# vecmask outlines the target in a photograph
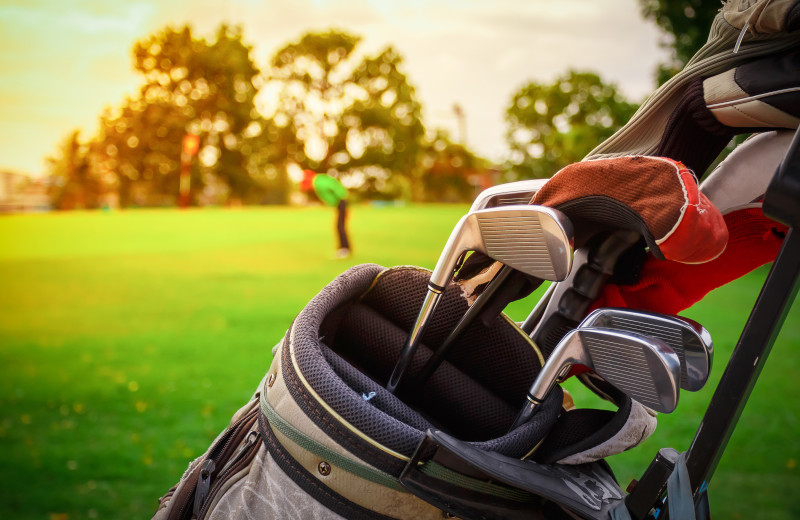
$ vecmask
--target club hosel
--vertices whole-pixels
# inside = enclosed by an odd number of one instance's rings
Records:
[[[529,393],[528,399],[517,415],[509,429],[510,432],[528,422],[535,414],[539,408],[540,402],[535,402],[531,400],[531,397]]]
[[[509,431],[514,429],[529,421],[541,406],[552,389],[569,370],[571,368],[571,364],[559,367],[557,371],[553,372],[551,367],[546,364],[542,371],[537,377],[526,396],[526,401],[513,423]]]
[[[429,290],[427,292],[416,321],[408,338],[406,346],[404,348],[404,352],[409,352],[412,356],[416,349],[423,333],[427,325],[431,315],[435,310],[443,294],[441,290],[438,291],[430,287],[434,284],[429,284]]]
[[[550,392],[563,376],[564,372],[569,370],[570,366],[567,366],[562,368],[558,374],[554,377],[549,377],[545,376],[536,380],[530,389],[526,397],[527,401],[526,406],[530,406],[537,407],[542,404]]]

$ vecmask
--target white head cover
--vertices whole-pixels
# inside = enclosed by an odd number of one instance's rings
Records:
[[[771,179],[789,147],[795,132],[791,130],[781,130],[756,134],[740,145],[724,160],[718,165],[700,185],[700,189],[723,214],[734,208],[750,203],[764,194]]]

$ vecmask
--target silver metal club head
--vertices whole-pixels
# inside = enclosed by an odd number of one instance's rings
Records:
[[[519,271],[546,280],[560,280],[566,277],[571,269],[572,261],[573,228],[568,218],[559,211],[548,207],[528,205],[509,205],[470,212],[460,219],[449,238],[431,276],[420,312],[386,386],[390,392],[394,392],[413,357],[423,332],[459,262],[468,251],[476,251]]]
[[[529,390],[527,401],[512,425],[513,429],[527,422],[534,414],[557,382],[566,376],[572,366],[578,364],[589,368],[633,399],[654,410],[665,413],[671,413],[677,406],[679,394],[680,364],[677,354],[662,340],[629,332],[596,328],[573,329],[563,337],[550,356]]]
[[[681,388],[690,391],[700,390],[707,383],[713,360],[713,341],[707,330],[695,321],[682,317],[626,308],[600,308],[589,314],[578,327],[581,328],[596,328],[600,327],[633,332],[661,339],[677,353],[681,364]]]
[[[546,280],[556,281],[565,279],[571,269],[572,261],[573,228],[568,218],[558,210],[549,207],[528,205],[507,205],[470,212],[461,219],[450,236],[431,276],[431,286],[441,289],[448,283],[459,260],[467,251],[476,251],[519,271]]]
[[[530,179],[526,180],[518,181],[497,185],[483,190],[475,199],[470,209],[470,212],[482,209],[508,205],[529,204],[532,198],[549,179]]]

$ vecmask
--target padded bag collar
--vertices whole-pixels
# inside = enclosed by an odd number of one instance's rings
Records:
[[[555,421],[561,406],[561,391],[553,392],[537,420],[506,434],[519,406],[524,402],[528,387],[543,363],[541,355],[528,337],[508,317],[500,316],[488,326],[478,322],[466,331],[460,344],[420,391],[399,399],[383,388],[424,295],[429,272],[416,268],[404,267],[387,270],[374,264],[356,266],[342,274],[322,290],[298,315],[284,343],[282,373],[290,393],[303,412],[339,443],[357,456],[391,473],[398,474],[402,463],[409,458],[428,428],[439,428],[480,448],[518,457],[528,454],[544,436]],[[458,287],[452,284],[446,290],[439,309],[427,330],[409,373],[412,377],[467,309],[467,304]]]

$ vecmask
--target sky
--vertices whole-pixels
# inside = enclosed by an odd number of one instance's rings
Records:
[[[75,128],[86,138],[94,135],[102,109],[121,105],[126,96],[134,95],[142,80],[132,69],[131,50],[133,43],[168,25],[191,24],[197,35],[210,37],[222,22],[241,25],[257,66],[263,69],[274,52],[309,31],[342,30],[362,37],[361,52],[375,54],[390,44],[404,57],[404,69],[422,104],[425,125],[448,130],[455,140],[460,138],[454,104],[462,106],[466,122],[465,144],[480,155],[498,162],[506,157],[504,112],[513,94],[529,81],[548,82],[571,69],[590,70],[616,86],[629,100],[639,102],[654,89],[655,66],[666,59],[667,51],[658,45],[662,35],[652,22],[643,20],[636,0],[115,0],[0,0],[0,168],[39,176],[45,172],[47,155],[54,155],[60,142]]]

